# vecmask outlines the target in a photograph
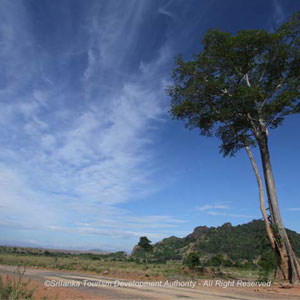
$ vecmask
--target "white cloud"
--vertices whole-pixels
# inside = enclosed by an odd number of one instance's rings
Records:
[[[300,208],[289,208],[286,210],[291,211],[300,211]]]
[[[217,211],[209,211],[207,212],[209,215],[216,216],[221,216],[237,218],[251,218],[249,219],[257,218],[257,216],[241,214],[237,214],[225,213]]]
[[[212,209],[217,209],[224,210],[229,209],[229,206],[225,204],[205,204],[205,205],[198,207],[196,207],[196,210],[201,211],[206,211]]]

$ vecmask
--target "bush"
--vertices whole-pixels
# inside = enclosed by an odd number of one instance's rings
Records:
[[[184,264],[190,268],[194,268],[200,265],[199,255],[195,252],[191,252],[191,254],[190,252],[184,261]]]
[[[276,259],[273,251],[269,250],[269,251],[264,253],[261,257],[258,263],[259,268],[260,266],[259,276],[259,280],[262,281],[268,281],[270,276],[271,271],[275,271],[276,265]]]
[[[47,250],[45,250],[44,253],[44,255],[49,256],[54,256],[53,253],[52,253]]]
[[[208,261],[208,264],[211,266],[221,267],[219,266],[223,265],[224,261],[224,259],[222,255],[218,254],[214,256]]]
[[[240,265],[240,268],[248,270],[250,269],[254,269],[255,267],[255,266],[252,262],[246,261],[246,262]]]
[[[29,299],[33,299],[33,295],[34,289],[29,289],[28,286],[30,282],[30,278],[29,280],[25,280],[23,279],[25,271],[25,269],[21,272],[19,268],[18,268],[16,276],[7,276],[5,281],[0,276],[0,299],[7,300],[16,300]]]
[[[264,253],[261,257],[258,263],[258,264],[260,268],[269,272],[270,272],[276,268],[276,258],[273,251],[272,250],[268,250],[270,251]]]
[[[225,259],[223,262],[223,266],[226,267],[233,267],[234,265],[232,261]]]

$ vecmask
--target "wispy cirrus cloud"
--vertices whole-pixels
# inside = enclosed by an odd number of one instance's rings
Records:
[[[180,225],[183,221],[168,215],[147,215],[136,217],[127,209],[118,207],[119,204],[142,198],[158,190],[152,179],[159,168],[155,161],[155,154],[148,149],[155,137],[155,124],[160,122],[165,112],[164,90],[166,79],[164,69],[170,58],[170,49],[167,41],[158,47],[157,53],[148,61],[136,61],[132,52],[140,36],[139,26],[146,16],[147,4],[141,1],[107,2],[103,7],[95,2],[86,10],[89,17],[85,21],[84,34],[88,43],[78,51],[78,44],[74,38],[66,48],[62,46],[54,52],[32,31],[32,20],[25,2],[3,1],[0,26],[3,46],[0,50],[0,60],[6,84],[0,88],[2,112],[0,118],[1,128],[0,143],[3,150],[0,155],[1,226],[16,230],[70,232],[97,236],[131,238],[125,242],[133,243],[138,236],[146,234],[153,238],[168,236],[171,229]],[[72,76],[74,65],[78,65],[76,71],[77,77]]]
[[[165,90],[172,65],[172,56],[182,52],[188,56],[199,49],[201,36],[211,26],[209,13],[217,9],[216,1],[200,2],[195,0],[192,5],[186,5],[184,1],[143,1],[135,0],[94,1],[43,1],[17,1],[3,0],[0,4],[0,100],[1,104],[0,125],[0,206],[1,228],[8,239],[33,240],[66,248],[81,243],[90,247],[129,247],[135,244],[138,236],[145,234],[154,239],[175,234],[184,234],[184,220],[178,216],[182,215],[173,204],[172,193],[155,193],[165,187],[171,171],[164,172],[166,147],[159,145],[162,140],[176,144],[174,137],[167,136],[171,127],[165,122],[168,103],[165,96]],[[239,210],[231,201],[230,206],[226,203],[209,203],[197,209],[210,220],[212,215],[239,215]],[[279,20],[284,10],[275,6],[268,10],[272,19],[273,11]],[[175,174],[180,166],[175,158],[171,168]],[[218,20],[218,25],[228,24],[227,20]],[[189,160],[189,155],[182,155],[182,161]],[[188,218],[185,214],[184,218],[190,222],[199,222]],[[186,147],[192,141],[188,137]],[[170,157],[177,154],[176,150]]]
[[[245,218],[249,219],[253,218],[257,218],[257,216],[240,213],[235,213],[236,209],[231,206],[225,202],[220,202],[222,203],[209,204],[201,205],[203,206],[196,207],[196,210],[202,213],[204,213],[211,216],[222,216],[232,218]]]
[[[274,11],[273,16],[274,19],[277,26],[281,25],[285,19],[286,18],[286,14],[283,9],[281,5],[279,0],[273,0]]]
[[[257,218],[257,216],[253,215],[241,214],[237,214],[227,213],[216,211],[210,211],[206,212],[210,215],[215,216],[223,216],[233,218],[231,217],[236,218],[245,218],[250,219]]]
[[[158,13],[164,15],[165,15],[171,18],[176,20],[177,18],[175,14],[168,10],[164,7],[160,7],[158,10]]]

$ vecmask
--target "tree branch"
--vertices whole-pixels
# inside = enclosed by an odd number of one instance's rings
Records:
[[[227,96],[232,97],[232,94],[229,93],[227,89],[227,88],[223,89],[220,91],[224,94],[222,95],[229,95]]]
[[[251,88],[251,84],[250,84],[248,72],[244,75],[244,77],[249,88],[250,86]]]
[[[263,70],[259,79],[258,82],[261,82],[263,78],[263,75],[264,77],[266,70],[266,66]]]

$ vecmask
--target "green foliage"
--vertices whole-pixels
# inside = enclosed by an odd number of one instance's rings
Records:
[[[287,230],[287,234],[290,241],[294,250],[296,255],[299,257],[300,257],[300,243],[299,234],[296,232],[291,230]]]
[[[142,237],[141,236],[138,244],[139,250],[139,252],[142,252],[144,259],[144,260],[147,265],[148,260],[148,256],[153,250],[153,246],[151,245],[151,241],[145,236]]]
[[[262,255],[258,263],[259,267],[260,267],[259,274],[259,281],[265,282],[269,280],[270,279],[270,275],[275,272],[276,266],[276,258],[273,251],[269,250],[262,254]]]
[[[259,267],[261,267],[261,269],[266,271],[269,272],[274,271],[276,267],[276,258],[273,251],[269,250],[265,252],[264,252],[261,257],[258,263]]]
[[[156,244],[153,250],[153,260],[159,262],[165,262],[171,259],[176,260],[180,260],[182,259],[182,255],[180,254],[178,250],[188,244],[187,243],[184,239],[183,239],[173,236],[170,237],[165,239],[164,239],[160,242]]]
[[[184,238],[173,237],[167,238],[153,245],[153,250],[148,257],[150,261],[160,262],[174,260],[183,260],[191,250],[199,255],[204,265],[211,266],[218,266],[229,267],[234,266],[246,269],[257,267],[254,263],[259,257],[263,257],[264,253],[271,251],[270,243],[266,237],[265,225],[262,220],[254,220],[251,222],[236,226],[232,226],[228,223],[216,228],[200,227],[195,228],[193,233]],[[291,242],[297,256],[300,257],[300,235],[293,231],[287,229],[287,233],[291,238]],[[144,254],[138,250],[133,253],[133,259],[142,259]]]
[[[140,242],[139,240],[138,246],[144,250],[146,252],[151,252],[153,248],[151,244],[151,241],[145,236],[141,237],[140,238]]]
[[[246,224],[235,226],[229,227],[223,226],[213,229],[209,231],[204,239],[201,239],[196,242],[195,247],[200,253],[207,254],[205,253],[213,254],[217,254],[221,253],[225,254],[230,260],[235,261],[239,260],[244,259],[251,261],[256,257],[260,255],[261,251],[260,247],[261,239],[266,234],[263,222],[257,220]]]
[[[281,124],[287,114],[300,113],[300,73],[299,69],[300,59],[300,24],[299,11],[288,22],[272,33],[262,30],[240,30],[235,35],[217,30],[210,30],[204,38],[202,51],[191,60],[186,62],[179,55],[175,60],[175,65],[172,76],[173,84],[167,91],[171,98],[171,113],[175,119],[184,120],[187,127],[191,129],[198,128],[202,135],[210,136],[214,135],[220,138],[222,142],[219,150],[225,155],[233,155],[246,145],[255,145],[260,142],[262,134],[266,134],[266,127],[275,128]]]
[[[190,252],[192,253],[189,253],[184,261],[184,264],[190,268],[194,268],[200,265],[200,259],[199,254],[195,252]]]
[[[214,255],[209,261],[208,264],[212,266],[214,266],[221,267],[219,266],[224,265],[224,259],[222,255],[220,254],[216,254],[218,255]]]
[[[44,253],[44,255],[49,256],[53,256],[53,253],[50,252],[46,250]]]
[[[205,266],[222,267],[230,267],[237,266],[236,263],[238,262],[235,262],[235,265],[231,260],[224,258],[225,257],[221,254],[216,254],[211,257],[211,258],[204,261],[203,263]],[[238,263],[238,268],[245,268],[246,266],[246,264],[242,264]],[[249,261],[245,262],[248,263],[248,262]]]
[[[105,254],[87,253],[83,253],[77,254],[80,256],[85,259],[100,260],[106,259],[111,260],[122,260],[126,259],[127,253],[123,251],[119,251],[117,252]]]

